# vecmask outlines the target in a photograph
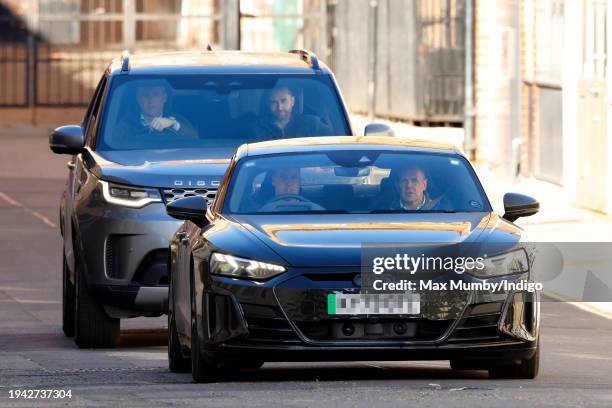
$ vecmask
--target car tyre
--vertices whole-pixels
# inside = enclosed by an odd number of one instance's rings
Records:
[[[95,303],[88,291],[77,260],[76,264],[75,283],[75,331],[74,335],[76,345],[80,348],[116,348],[119,342],[120,332],[120,319],[112,318],[108,316],[101,305]]]
[[[178,332],[176,326],[173,312],[172,295],[172,289],[170,285],[169,294],[168,325],[168,354],[169,368],[171,372],[182,373],[190,372],[191,367],[191,363],[190,359],[183,356],[182,350],[178,336]]]
[[[193,381],[196,383],[213,382],[221,378],[219,368],[215,361],[213,353],[203,353],[200,344],[198,332],[198,322],[195,296],[194,289],[193,274],[192,272],[191,281],[191,352],[191,369]]]
[[[69,278],[69,272],[65,255],[63,255],[62,278],[62,330],[67,337],[73,337],[75,332],[75,288]]]
[[[210,359],[206,358],[206,355],[201,352],[196,328],[192,326],[191,343],[191,369],[193,381],[196,383],[202,383],[213,382],[218,379],[215,374],[216,368]]]
[[[539,343],[534,354],[530,359],[523,360],[521,365],[519,367],[518,378],[523,379],[532,379],[536,378],[539,372],[540,354],[540,348]]]
[[[523,360],[518,364],[497,365],[489,368],[489,377],[497,379],[532,379],[536,378],[539,372],[540,350],[539,342],[534,354],[531,358]]]

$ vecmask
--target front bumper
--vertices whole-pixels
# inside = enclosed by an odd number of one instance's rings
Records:
[[[77,212],[79,231],[77,242],[79,247],[80,260],[90,292],[97,302],[106,306],[134,311],[136,315],[150,315],[161,314],[167,312],[168,286],[168,273],[167,269],[168,247],[171,237],[183,223],[168,216],[163,203],[156,203],[137,209],[116,206],[96,199],[95,195],[90,195],[90,201],[81,202]]]
[[[418,316],[349,316],[327,315],[325,300],[328,292],[359,292],[353,282],[356,272],[333,271],[291,271],[287,275],[262,284],[222,277],[210,277],[202,299],[203,347],[229,355],[243,354],[262,357],[267,361],[300,361],[312,359],[314,354],[318,360],[388,360],[449,359],[458,358],[480,362],[491,360],[519,360],[529,358],[535,353],[539,328],[539,302],[536,294],[527,292],[493,293],[462,292],[438,294],[422,294],[422,310]],[[365,349],[376,353],[363,353]],[[353,330],[344,330],[349,325]]]

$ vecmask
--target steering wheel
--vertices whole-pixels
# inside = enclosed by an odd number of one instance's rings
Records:
[[[325,208],[298,194],[283,194],[277,196],[273,198],[261,207],[258,211],[264,212],[268,212],[272,211],[277,210],[281,207],[294,206],[308,206],[309,210],[325,210]]]

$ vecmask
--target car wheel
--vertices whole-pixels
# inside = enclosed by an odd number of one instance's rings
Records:
[[[76,296],[75,303],[75,342],[79,348],[113,348],[117,346],[119,342],[120,332],[120,320],[108,316],[101,305],[94,302],[89,293],[86,286],[77,260],[76,264],[75,283],[75,292]]]
[[[195,383],[210,382],[214,381],[214,377],[213,372],[215,367],[206,360],[202,354],[200,348],[197,330],[192,324],[191,343],[191,367],[192,377]]]
[[[194,290],[193,271],[191,272],[191,292],[191,341],[191,367],[192,377],[195,383],[210,382],[214,382],[218,377],[217,367],[213,360],[212,355],[203,353],[200,344],[198,332],[198,321],[196,309],[196,302]]]
[[[180,373],[189,372],[191,368],[191,363],[189,358],[185,358],[183,355],[173,314],[171,287],[170,286],[169,293],[168,326],[168,358],[170,371]]]
[[[533,379],[537,376],[539,371],[540,347],[538,343],[536,351],[531,358],[524,360],[519,364],[497,365],[489,368],[489,375],[491,378],[502,379]]]
[[[535,354],[529,359],[523,360],[521,365],[519,367],[518,378],[525,379],[533,379],[537,376],[539,372],[540,354],[540,347],[538,342]]]
[[[64,254],[63,258],[62,287],[62,328],[65,335],[73,338],[75,330],[75,290],[74,286],[70,281],[68,268],[66,259]]]

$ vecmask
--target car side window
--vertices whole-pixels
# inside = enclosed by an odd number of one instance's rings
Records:
[[[101,101],[105,90],[107,81],[107,77],[103,76],[98,85],[95,91],[89,106],[82,125],[84,130],[86,143],[91,146],[92,145],[93,131],[97,122],[97,117],[99,116],[100,106]]]

